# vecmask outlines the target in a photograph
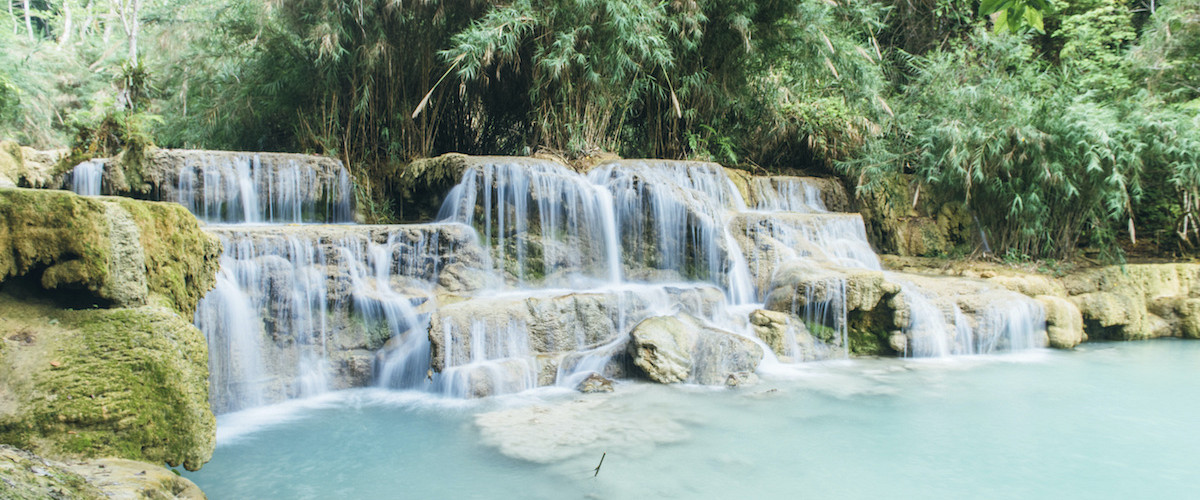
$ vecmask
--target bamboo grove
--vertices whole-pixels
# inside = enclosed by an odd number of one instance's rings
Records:
[[[1192,253],[1200,238],[1200,0],[800,0],[516,0],[496,2],[477,0],[13,0],[0,36],[0,137],[44,148],[76,145],[104,124],[118,143],[126,136],[162,146],[317,152],[340,157],[352,167],[374,216],[386,219],[390,211],[384,178],[418,158],[453,151],[480,154],[530,154],[545,150],[571,158],[607,151],[629,156],[705,159],[756,170],[799,169],[838,176],[866,198],[902,182],[931,206],[953,205],[968,213],[996,254],[1026,257],[1069,257],[1086,247],[1113,258],[1139,241],[1152,243],[1159,254]],[[144,95],[145,106],[130,105],[130,95]]]

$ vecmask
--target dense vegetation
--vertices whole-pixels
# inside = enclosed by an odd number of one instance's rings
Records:
[[[805,0],[797,2],[766,0],[515,0],[502,2],[414,0],[12,0],[0,35],[0,136],[40,147],[74,145],[78,154],[106,154],[155,142],[160,146],[309,151],[335,155],[349,163],[364,187],[364,199],[386,200],[382,176],[414,159],[444,152],[526,154],[545,149],[571,158],[607,150],[630,156],[704,158],[754,169],[800,168],[839,174],[863,194],[905,182],[928,203],[964,207],[998,255],[1066,258],[1085,245],[1114,257],[1137,241],[1159,255],[1193,251],[1200,236],[1200,0]]]

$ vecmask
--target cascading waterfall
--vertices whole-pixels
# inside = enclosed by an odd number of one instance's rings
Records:
[[[419,353],[423,348],[427,358],[419,363],[403,356],[381,370],[383,377],[408,381],[423,380],[428,366],[428,342],[424,335],[402,335],[411,330],[421,330],[427,321],[413,307],[433,286],[432,282],[442,267],[455,264],[474,243],[474,235],[467,227],[455,224],[433,224],[391,228],[375,226],[257,227],[228,226],[209,229],[221,237],[224,248],[216,287],[199,303],[195,323],[207,336],[212,358],[213,405],[218,411],[239,409],[288,398],[312,395],[350,384],[330,382],[336,372],[358,369],[357,377],[371,379],[369,350],[394,337],[415,341],[405,347],[406,353]],[[345,357],[347,348],[366,357],[366,367],[353,365],[364,360]],[[419,378],[407,373],[419,369]]]
[[[246,154],[242,155],[206,157],[189,161],[185,167],[176,173],[174,196],[167,194],[164,199],[179,202],[202,220],[212,222],[288,223],[313,222],[325,222],[336,223],[353,221],[353,192],[349,175],[343,167],[333,171],[319,169],[312,165],[268,155]]]
[[[72,191],[78,194],[88,196],[97,196],[102,194],[102,182],[105,166],[105,162],[100,160],[87,160],[77,165],[71,172],[71,179]]]
[[[757,210],[774,212],[825,213],[829,212],[823,199],[820,189],[816,184],[801,178],[789,177],[754,177],[755,188],[759,198],[755,208]]]
[[[282,222],[353,221],[348,198],[353,189],[344,169],[332,172],[244,155],[194,162],[178,175],[176,198],[206,220],[230,222],[263,221],[271,224],[210,226],[226,245],[217,285],[199,305],[195,322],[210,340],[214,410],[230,411],[341,388],[368,384],[464,397],[509,393],[546,385],[572,386],[592,373],[624,376],[623,356],[633,328],[646,318],[684,314],[704,324],[760,343],[746,315],[763,307],[764,295],[776,271],[795,262],[825,276],[802,294],[806,305],[794,307],[781,339],[786,358],[797,361],[848,356],[847,279],[834,270],[882,271],[878,256],[870,248],[861,216],[830,211],[815,183],[800,177],[755,178],[747,187],[752,204],[724,170],[715,164],[659,161],[613,161],[580,174],[552,161],[518,158],[481,158],[469,164],[443,204],[438,223],[400,226],[286,225]],[[1035,301],[997,305],[974,325],[959,308],[942,309],[914,283],[902,286],[909,308],[909,356],[987,353],[1036,347],[1044,316]]]
[[[512,159],[501,163],[490,163],[468,169],[444,202],[439,218],[474,225],[490,248],[500,272],[510,274],[519,284],[572,271],[616,283],[621,277],[612,195],[575,173],[553,162],[528,159]]]

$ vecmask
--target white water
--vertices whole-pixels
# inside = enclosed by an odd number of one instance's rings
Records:
[[[74,168],[71,173],[72,191],[78,194],[88,196],[96,196],[101,195],[102,185],[102,180],[106,163],[100,160],[89,160],[81,163]]]
[[[629,499],[652,498],[1015,498],[1028,499],[1107,498],[1190,499],[1200,488],[1193,464],[1200,437],[1193,420],[1200,408],[1191,386],[1200,374],[1200,343],[1160,340],[1134,343],[1086,344],[1073,351],[1039,351],[1036,355],[958,358],[935,363],[890,358],[802,364],[777,375],[766,374],[760,387],[731,390],[621,383],[613,395],[579,395],[560,389],[475,401],[448,400],[412,392],[351,391],[218,417],[218,450],[201,471],[183,473],[215,499],[430,498]],[[607,454],[599,474],[593,472],[603,452]]]
[[[335,362],[330,359],[331,343],[341,347],[355,347],[372,328],[385,327],[385,338],[425,326],[425,320],[414,311],[412,302],[433,287],[429,282],[440,267],[455,263],[452,246],[472,244],[473,234],[461,225],[434,225],[399,227],[362,226],[359,230],[335,226],[316,229],[231,226],[212,229],[221,237],[224,251],[215,289],[199,303],[195,321],[209,342],[211,400],[216,411],[229,411],[327,391]],[[406,352],[428,352],[428,342],[424,335],[413,335]],[[403,366],[393,366],[383,374],[390,379],[415,379]],[[418,369],[423,380],[428,361]],[[396,286],[405,286],[405,293],[397,292]]]
[[[343,169],[332,187],[295,164],[265,164],[250,155],[233,161],[204,162],[179,174],[179,200],[205,219],[274,222],[264,226],[214,226],[226,246],[217,286],[201,303],[195,321],[210,341],[214,409],[222,413],[368,383],[390,389],[414,389],[461,398],[515,393],[547,385],[570,386],[593,372],[626,377],[620,356],[633,327],[647,317],[686,313],[729,333],[755,338],[746,316],[760,307],[777,268],[797,261],[829,276],[822,286],[808,290],[807,308],[797,309],[784,340],[787,360],[797,361],[847,357],[847,283],[840,269],[881,270],[880,262],[868,243],[862,219],[856,214],[830,213],[815,185],[801,178],[755,178],[751,190],[758,196],[753,210],[724,169],[714,164],[660,161],[616,161],[581,174],[554,162],[521,158],[488,159],[471,164],[446,199],[439,224],[400,226],[283,226],[281,221],[352,220],[340,197],[351,191]],[[954,319],[963,312],[927,299],[917,283],[904,286],[911,312],[909,355],[930,357],[1036,349],[1045,322],[1032,299],[994,307],[977,325]],[[801,347],[797,340],[805,324],[833,332]],[[766,364],[778,362],[768,349]]]
[[[202,220],[212,222],[287,223],[314,222],[353,222],[352,200],[354,196],[349,175],[343,167],[333,172],[322,172],[307,164],[255,154],[231,156],[214,156],[200,160],[192,160],[178,174],[173,201],[180,203]]]

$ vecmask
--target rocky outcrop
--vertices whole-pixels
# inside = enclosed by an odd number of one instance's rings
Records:
[[[216,423],[208,407],[208,359],[204,335],[189,322],[198,300],[213,284],[220,242],[202,232],[192,216],[177,205],[108,198],[87,198],[64,192],[0,188],[0,358],[0,440],[52,457],[111,456],[198,468],[212,456]]]
[[[56,167],[61,157],[65,154],[65,150],[49,151],[41,151],[26,147],[22,147],[11,141],[0,141],[0,188],[24,187],[29,188],[44,188],[57,185]]]
[[[857,214],[833,213],[750,213],[737,214],[730,220],[730,230],[740,247],[749,267],[755,287],[763,296],[768,291],[779,267],[786,262],[801,259],[812,265],[816,264],[876,269],[880,266],[874,252],[867,243],[861,219]],[[848,238],[847,235],[856,235],[860,238]]]
[[[447,297],[439,299],[442,304],[432,315],[428,335],[432,346],[432,366],[435,371],[442,371],[449,367],[465,365],[473,361],[501,359],[521,355],[555,355],[560,358],[570,352],[594,349],[614,341],[637,321],[655,310],[673,303],[698,315],[710,315],[723,300],[723,295],[715,287],[699,286],[662,289],[645,293],[641,290],[553,295],[478,297],[457,301]],[[553,382],[553,377],[541,377],[543,386]]]
[[[1130,340],[1163,337],[1198,337],[1198,307],[1200,303],[1200,266],[1192,264],[1143,264],[1118,267],[1114,266],[1075,274],[1062,280],[1071,300],[1079,307],[1089,339]]]
[[[892,355],[904,352],[894,350],[888,342],[889,335],[907,326],[907,311],[899,285],[887,279],[882,271],[850,269],[818,268],[802,261],[785,262],[776,273],[766,298],[766,309],[810,320],[807,331],[824,344],[857,355]],[[846,332],[846,339],[840,338],[839,331]]]
[[[780,361],[787,363],[825,359],[830,357],[828,346],[820,342],[812,335],[803,321],[793,315],[777,311],[763,310],[755,310],[749,314],[749,321],[754,334],[768,346]]]
[[[24,298],[39,292],[19,287],[19,283],[5,283],[0,300],[0,337],[3,344],[0,371],[0,441],[50,456],[117,457],[183,466],[195,471],[210,458],[215,442],[215,420],[208,406],[208,357],[203,334],[172,310],[155,306],[114,309],[61,309],[46,300]]]
[[[823,345],[843,348],[856,355],[895,355],[940,356],[952,354],[978,354],[1043,346],[1047,344],[1043,306],[1030,298],[978,278],[936,276],[830,267],[820,268],[801,262],[785,263],[776,274],[766,301],[767,309],[788,314],[796,321],[803,317],[810,334]],[[1059,315],[1054,320],[1067,321],[1067,316]]]
[[[145,305],[152,296],[160,298],[189,318],[198,300],[213,286],[220,246],[215,239],[203,233],[194,218],[179,205],[136,201],[127,199],[80,197],[67,192],[0,188],[0,280],[29,275],[36,276],[44,289],[75,295],[77,305],[92,305],[124,307]]]
[[[1077,306],[1070,301],[1061,297],[1046,295],[1039,295],[1035,297],[1045,310],[1049,346],[1054,348],[1065,349],[1073,348],[1086,340],[1087,336],[1084,332],[1082,315]]]
[[[948,262],[938,260],[888,257],[883,260],[891,267],[901,269],[908,273],[933,274],[983,280],[987,282],[1037,299],[1045,310],[1049,342],[1052,347],[1070,348],[1086,340],[1129,340],[1169,337],[1197,338],[1200,328],[1200,264],[1135,264],[1090,268],[1058,276],[989,263]]]
[[[701,321],[684,313],[673,316],[660,316],[645,319],[632,330],[629,345],[630,358],[648,379],[664,384],[688,382],[710,385],[726,384],[731,375],[755,371],[763,356],[763,349],[750,339],[706,325]]]
[[[929,202],[934,196],[908,173],[879,179],[880,188],[857,196],[858,208],[864,219],[870,239],[882,253],[904,256],[921,256],[930,257],[951,254],[957,249],[965,249],[968,253],[972,247],[979,244],[979,232],[968,212],[958,203]]]
[[[48,498],[80,500],[107,499],[130,500],[152,499],[173,500],[203,500],[206,496],[192,482],[157,465],[122,459],[74,460],[63,462],[46,459],[6,445],[0,445],[0,497],[10,500],[39,500]]]

